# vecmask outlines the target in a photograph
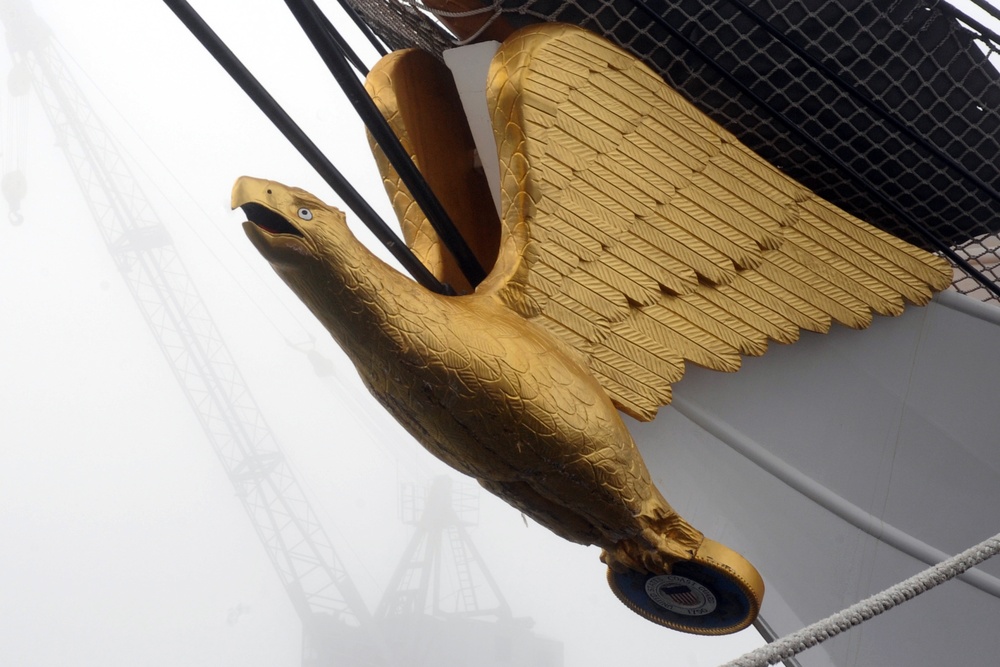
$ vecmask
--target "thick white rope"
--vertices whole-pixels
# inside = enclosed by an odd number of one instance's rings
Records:
[[[1000,552],[1000,533],[971,548],[843,610],[727,663],[721,667],[763,667],[774,665],[868,620],[940,584],[950,580]]]
[[[438,18],[463,18],[475,16],[487,13],[491,13],[490,17],[472,34],[463,39],[452,40],[456,46],[463,46],[469,44],[478,37],[502,15],[500,0],[493,0],[492,4],[479,8],[461,12],[453,12],[429,7],[419,0],[408,0],[409,5],[417,9],[431,14]]]

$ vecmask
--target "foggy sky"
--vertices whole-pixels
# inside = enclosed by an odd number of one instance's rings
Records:
[[[0,579],[0,665],[298,665],[301,625],[233,490],[104,245],[36,96],[28,95],[25,116],[13,121],[20,102],[5,92],[0,98],[4,119],[3,169],[23,168],[29,184],[19,227],[0,217]],[[402,432],[364,390],[346,359],[243,236],[241,213],[228,211],[230,186],[243,173],[304,187],[335,205],[337,199],[162,4],[36,0],[33,5],[52,30],[73,76],[106,126],[134,158],[140,182],[169,232],[260,408],[370,608],[375,608],[412,532],[396,517],[400,484],[422,486],[447,470]],[[618,603],[607,586],[597,550],[566,543],[483,491],[479,524],[471,534],[516,615],[533,617],[537,634],[564,642],[568,667],[632,663],[692,666],[716,665],[760,643],[753,629],[731,638],[691,638],[647,623]],[[393,220],[361,129],[281,1],[194,3],[265,85],[389,221]],[[311,351],[331,361],[335,374],[319,378],[306,354]],[[378,245],[352,220],[353,230],[373,249]],[[472,481],[447,473],[472,490]],[[3,72],[11,69],[4,49]]]

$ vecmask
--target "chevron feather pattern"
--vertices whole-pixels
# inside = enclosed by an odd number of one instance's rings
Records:
[[[516,312],[540,325],[576,349],[620,410],[646,421],[671,400],[671,385],[682,377],[687,361],[721,371],[737,371],[743,356],[764,354],[770,341],[793,343],[802,329],[826,333],[834,322],[853,328],[868,327],[874,314],[899,315],[907,302],[922,305],[952,281],[948,262],[891,236],[823,200],[769,164],[674,91],[640,61],[593,34],[571,26],[543,24],[518,31],[501,46],[490,67],[487,92],[501,168],[501,235],[495,267],[476,293],[494,293]],[[390,167],[383,171],[390,194],[395,199],[402,188]],[[396,122],[397,132],[413,139],[422,129]],[[406,225],[420,227],[420,213],[409,212]]]

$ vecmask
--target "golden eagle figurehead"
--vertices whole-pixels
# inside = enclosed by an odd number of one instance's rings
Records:
[[[377,259],[350,234],[342,214],[299,189],[242,177],[233,189],[233,207],[243,206],[249,238],[342,345],[375,398],[431,452],[567,540],[602,546],[612,588],[629,607],[653,621],[692,633],[721,634],[746,627],[758,613],[763,591],[761,575],[740,555],[704,536],[675,513],[654,485],[618,409],[646,421],[671,400],[671,389],[689,362],[728,372],[739,368],[741,356],[763,354],[769,341],[794,342],[802,329],[824,332],[835,322],[863,329],[875,313],[898,315],[907,301],[922,304],[951,281],[948,263],[856,219],[789,179],[676,94],[637,59],[578,27],[544,24],[520,30],[507,39],[492,60],[486,92],[501,166],[500,237],[485,244],[493,270],[471,295],[451,297],[431,293]],[[462,230],[476,232],[474,162],[472,148],[436,152],[428,138],[452,125],[426,107],[451,98],[413,94],[421,78],[434,75],[425,55],[410,51],[391,54],[372,70],[367,86],[422,171],[454,176],[443,200]],[[439,242],[391,168],[377,153],[387,190],[415,250],[443,277],[449,270]]]

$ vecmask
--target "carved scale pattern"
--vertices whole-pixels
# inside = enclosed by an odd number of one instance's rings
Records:
[[[901,314],[904,299],[922,305],[952,280],[948,263],[887,234],[824,201],[767,163],[673,91],[642,63],[597,36],[570,26],[542,25],[512,35],[493,60],[488,91],[502,168],[506,232],[516,243],[514,258],[497,262],[509,271],[502,287],[491,275],[490,284],[513,309],[541,324],[586,355],[594,373],[621,410],[646,421],[671,400],[670,385],[682,376],[685,360],[725,372],[739,369],[741,355],[762,355],[769,339],[784,343],[796,341],[801,328],[826,333],[834,320],[852,328],[867,327],[874,313]]]
[[[763,355],[769,342],[794,343],[802,329],[826,333],[834,321],[857,329],[870,325],[873,313],[898,316],[907,301],[922,305],[952,281],[947,262],[875,228],[823,200],[763,160],[677,94],[641,62],[597,36],[569,25],[543,24],[518,31],[502,45],[491,66],[487,93],[502,171],[502,229],[495,267],[476,292],[497,294],[511,309],[549,330],[584,355],[591,370],[620,410],[646,421],[671,400],[671,385],[682,377],[686,361],[721,371],[737,371],[743,355]],[[448,266],[436,237],[385,160],[380,162],[386,186],[417,253],[442,274]],[[392,89],[417,85],[395,71],[393,81],[382,81],[382,62],[373,71],[368,85],[419,163],[433,161],[417,146],[429,129],[400,117]]]

